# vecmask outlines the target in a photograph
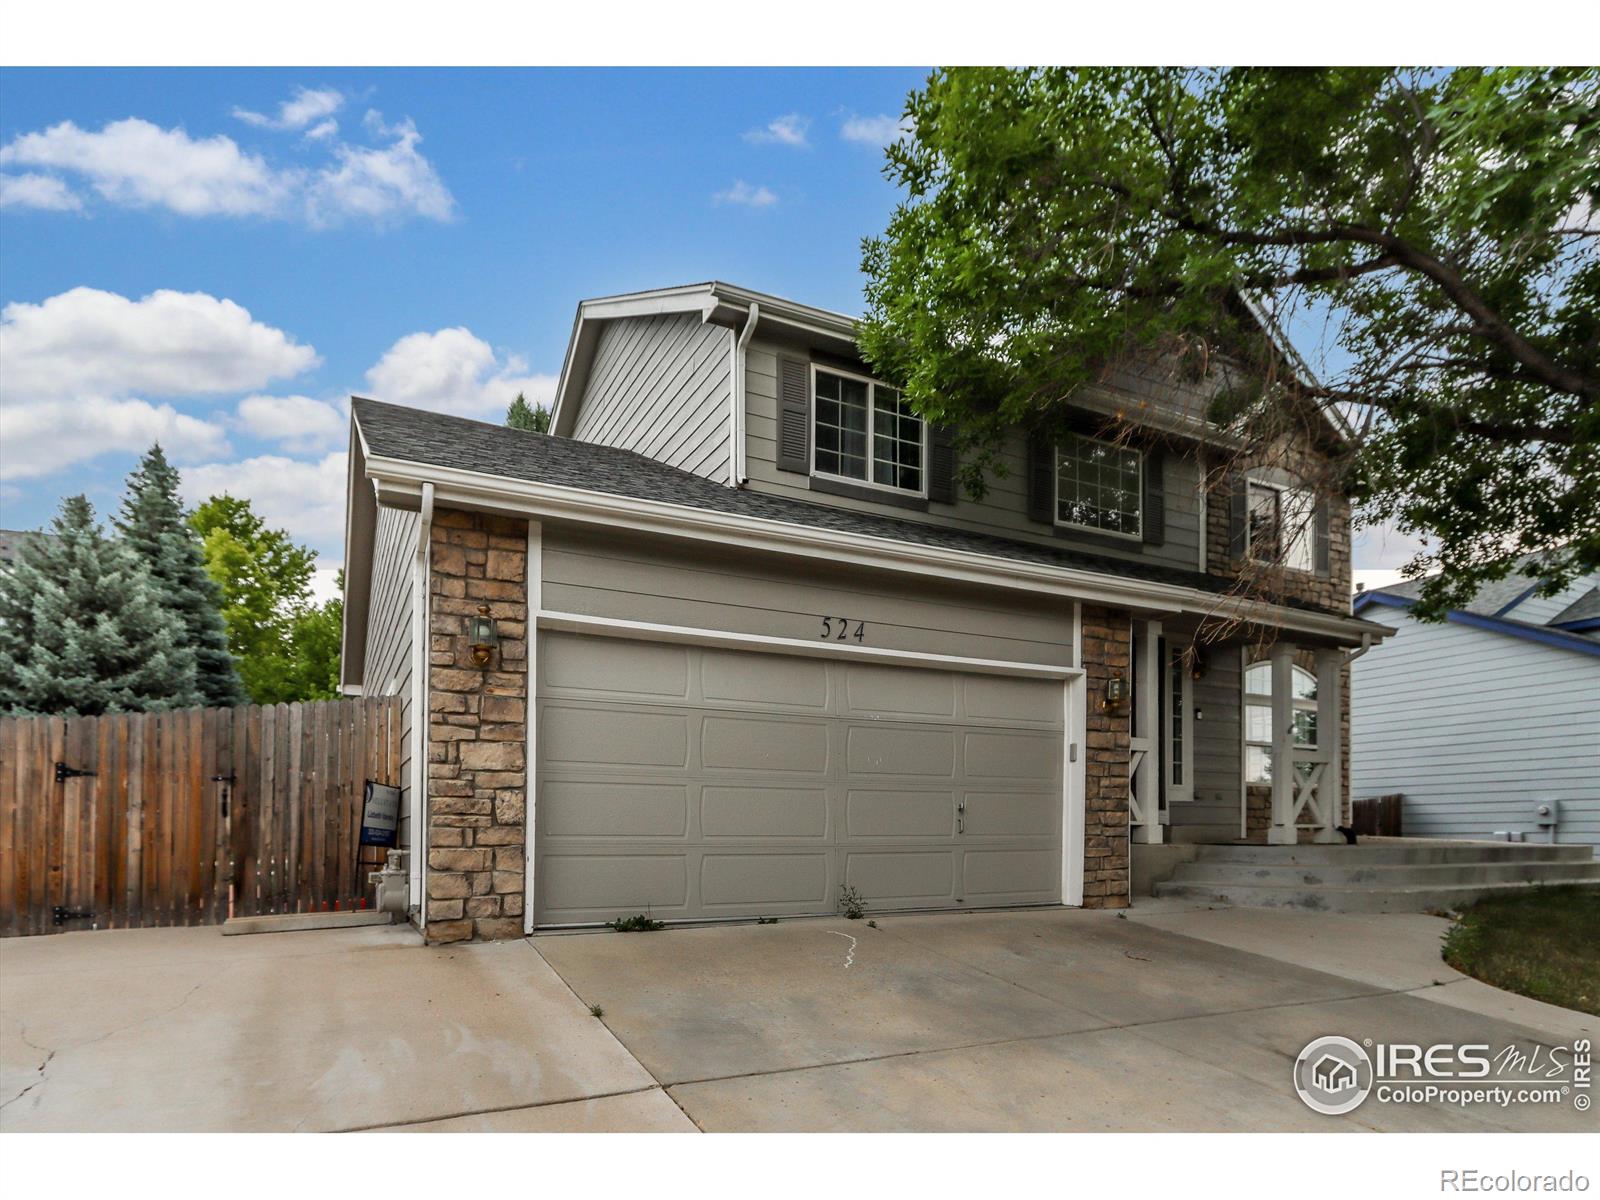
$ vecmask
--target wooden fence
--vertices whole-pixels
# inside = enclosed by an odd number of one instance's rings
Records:
[[[78,929],[209,924],[240,916],[360,907],[368,903],[365,873],[382,852],[358,846],[364,782],[399,783],[400,702],[392,697],[93,717],[0,717],[0,935],[38,934]]]
[[[1402,836],[1402,814],[1403,794],[1390,794],[1378,797],[1357,799],[1352,802],[1352,813],[1351,826],[1358,835],[1397,837]]]

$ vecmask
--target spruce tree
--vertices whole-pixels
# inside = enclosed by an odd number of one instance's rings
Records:
[[[520,430],[544,433],[548,432],[550,412],[542,406],[530,406],[523,393],[519,392],[507,410],[505,425]]]
[[[143,559],[156,585],[161,603],[178,617],[184,629],[185,643],[194,652],[197,683],[203,704],[214,706],[242,705],[248,702],[229,644],[222,613],[222,592],[207,571],[202,541],[186,519],[178,497],[179,472],[171,466],[157,442],[130,475],[117,526],[125,542]]]
[[[199,704],[194,657],[180,621],[161,604],[158,589],[141,558],[119,540],[102,536],[87,498],[80,495],[66,499],[49,535],[28,539],[13,567],[0,571],[0,712],[96,715],[109,712],[162,710]]]

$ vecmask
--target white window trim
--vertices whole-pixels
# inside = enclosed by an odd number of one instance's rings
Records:
[[[1061,450],[1059,442],[1052,445],[1052,516],[1053,524],[1057,527],[1125,541],[1138,545],[1143,543],[1144,502],[1146,461],[1146,452],[1135,447],[1120,446],[1114,442],[1082,434],[1073,434],[1083,440],[1118,449],[1131,450],[1138,455],[1139,479],[1136,495],[1138,508],[1139,528],[1134,534],[1060,520],[1060,466]]]
[[[1167,696],[1161,716],[1163,740],[1162,768],[1164,773],[1164,784],[1170,802],[1192,802],[1194,798],[1195,753],[1193,683],[1192,672],[1184,666],[1182,647],[1169,641],[1165,661],[1160,665],[1165,674]],[[1183,752],[1176,765],[1181,766],[1182,780],[1174,782],[1173,777],[1174,758],[1172,754],[1175,730],[1178,735]],[[1176,674],[1179,694],[1182,704],[1181,721],[1174,724],[1172,710],[1172,684]]]
[[[1241,682],[1242,700],[1241,727],[1244,750],[1241,757],[1241,775],[1245,786],[1270,787],[1271,779],[1251,779],[1248,774],[1248,750],[1252,747],[1263,749],[1270,760],[1274,747],[1274,740],[1260,741],[1249,738],[1248,708],[1252,706],[1265,707],[1270,713],[1274,707],[1271,693],[1250,692],[1246,687],[1250,669],[1267,664],[1268,659],[1246,664]],[[1290,696],[1291,721],[1296,712],[1319,713],[1319,700]],[[1316,673],[1294,664],[1291,668],[1291,676],[1296,672],[1316,680]],[[1318,743],[1311,743],[1303,748],[1316,749]]]
[[[1310,488],[1300,485],[1288,485],[1251,477],[1246,480],[1245,550],[1250,561],[1303,575],[1316,575],[1318,554],[1316,518],[1317,497]],[[1278,493],[1278,506],[1281,522],[1284,507],[1283,494],[1290,492],[1304,493],[1310,501],[1306,531],[1309,548],[1310,564],[1304,567],[1293,566],[1284,561],[1288,553],[1282,543],[1283,529],[1279,530],[1279,554],[1277,559],[1258,558],[1254,553],[1254,540],[1251,536],[1250,523],[1253,507],[1250,491],[1259,488]]]
[[[880,386],[887,388],[893,386],[868,376],[812,362],[810,366],[809,382],[808,429],[810,448],[810,474],[814,477],[872,489],[895,495],[927,498],[929,481],[929,439],[927,422],[921,417],[916,418],[921,429],[921,489],[911,489],[877,483],[872,477],[874,464],[876,389]],[[865,383],[868,387],[867,408],[867,478],[861,479],[818,470],[816,463],[817,444],[816,423],[817,375],[819,370],[828,374]],[[903,393],[900,388],[891,388],[895,391]]]

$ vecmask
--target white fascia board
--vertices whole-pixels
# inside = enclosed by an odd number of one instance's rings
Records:
[[[368,474],[382,479],[386,489],[434,483],[437,504],[512,512],[548,519],[559,519],[807,558],[1120,607],[1177,612],[1223,619],[1240,619],[1357,645],[1364,632],[1380,639],[1394,630],[1361,619],[1264,604],[1192,588],[971,552],[921,546],[897,540],[585,490],[395,459],[368,459]]]
[[[848,315],[814,307],[715,281],[710,286],[711,294],[725,306],[737,312],[741,318],[751,304],[760,304],[762,323],[786,326],[806,336],[855,345],[858,320]]]

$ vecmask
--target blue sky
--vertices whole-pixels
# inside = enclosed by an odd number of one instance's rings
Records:
[[[496,419],[519,386],[533,398],[549,394],[579,298],[717,277],[850,313],[860,309],[859,239],[882,229],[896,196],[881,174],[882,146],[924,70],[188,70],[6,70],[0,83],[0,525],[30,529],[47,521],[63,495],[85,490],[102,513],[113,506],[138,451],[159,435],[183,468],[192,499],[224,489],[252,497],[260,511],[333,560],[342,539],[342,398],[353,392]]]

